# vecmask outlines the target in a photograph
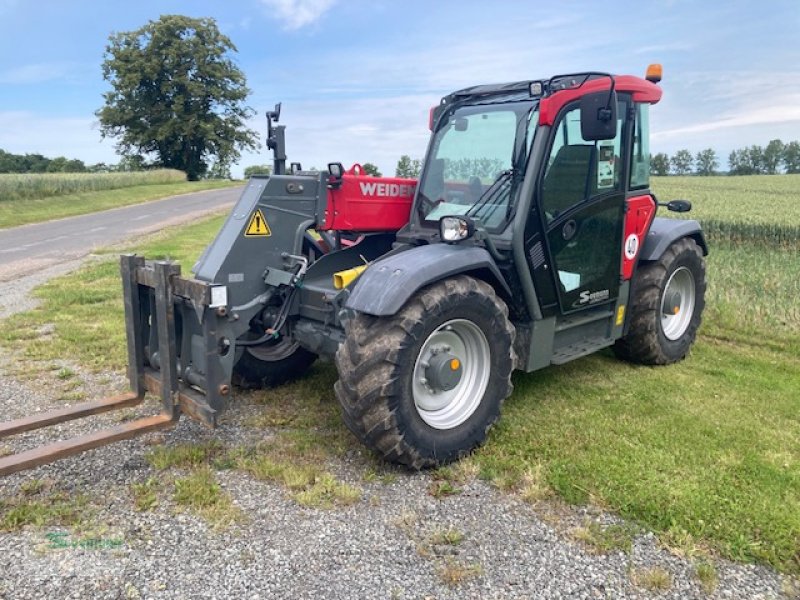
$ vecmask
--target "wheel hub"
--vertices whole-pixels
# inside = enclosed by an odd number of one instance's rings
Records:
[[[411,383],[415,406],[420,417],[430,426],[437,429],[451,429],[461,424],[471,416],[480,404],[487,387],[491,365],[489,345],[485,335],[477,325],[467,319],[456,319],[441,325],[430,334],[421,347],[415,364]]]
[[[460,380],[463,370],[461,360],[447,349],[432,356],[425,370],[425,375],[428,385],[434,393],[440,391],[449,391],[456,387]]]
[[[665,295],[664,303],[662,308],[663,314],[668,315],[677,315],[680,311],[681,304],[682,300],[680,292],[671,292],[668,297]]]
[[[661,301],[661,328],[666,339],[674,341],[680,339],[690,326],[695,306],[695,285],[693,276],[687,267],[681,266],[672,273],[666,284]]]

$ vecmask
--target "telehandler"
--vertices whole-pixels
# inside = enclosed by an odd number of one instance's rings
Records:
[[[339,377],[335,387],[345,424],[361,442],[387,459],[418,469],[455,461],[482,443],[512,390],[511,373],[562,364],[610,346],[620,358],[652,366],[683,360],[694,341],[704,305],[706,241],[698,221],[655,217],[657,206],[684,213],[692,207],[686,200],[659,204],[649,186],[648,110],[661,99],[661,66],[651,65],[645,78],[596,72],[561,75],[548,79],[469,87],[447,95],[430,111],[431,138],[419,180],[371,177],[333,162],[322,172],[306,172],[296,162],[286,171],[285,128],[279,125],[280,105],[267,114],[268,146],[274,153],[274,174],[251,178],[226,222],[185,279],[178,264],[130,255],[121,256],[131,393],[0,424],[0,437],[142,402],[147,391],[160,398],[161,414],[0,459],[0,474],[7,474],[148,431],[171,427],[183,413],[213,428],[233,394],[233,387],[269,388],[301,376],[319,356],[334,359]]]

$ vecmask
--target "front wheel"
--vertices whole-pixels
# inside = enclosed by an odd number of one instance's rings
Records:
[[[484,441],[489,428],[498,419],[502,402],[512,391],[510,378],[514,363],[513,344],[515,332],[507,317],[507,307],[488,284],[468,276],[457,276],[433,284],[417,292],[395,316],[380,317],[358,314],[345,325],[346,339],[337,352],[336,361],[339,377],[335,389],[343,410],[343,421],[363,443],[389,460],[418,469],[446,463],[464,456]]]
[[[701,321],[706,287],[705,264],[701,249],[692,238],[682,238],[669,246],[659,260],[641,265],[634,281],[629,306],[630,322],[627,334],[616,342],[614,350],[619,357],[629,361],[643,364],[660,365],[677,362],[685,357],[694,341]]]

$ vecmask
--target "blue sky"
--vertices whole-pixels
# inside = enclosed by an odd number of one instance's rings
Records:
[[[624,2],[571,1],[552,2],[439,0],[391,2],[387,0],[173,0],[126,2],[103,1],[0,0],[0,149],[81,159],[88,163],[117,161],[112,140],[101,141],[94,114],[107,87],[99,68],[110,32],[133,30],[165,13],[214,18],[239,49],[235,59],[246,75],[252,94],[247,103],[259,113],[250,126],[264,133],[264,112],[282,100],[289,159],[320,168],[331,161],[376,163],[385,172],[392,172],[401,153],[421,157],[426,149],[428,109],[449,91],[474,84],[538,78],[580,69],[642,75],[651,61],[664,64],[663,101],[651,111],[652,151],[673,153],[677,149],[716,149],[725,168],[729,150],[774,139],[800,140],[800,0],[727,1],[647,0]],[[267,150],[245,154],[233,174],[240,174],[244,165],[268,162]]]

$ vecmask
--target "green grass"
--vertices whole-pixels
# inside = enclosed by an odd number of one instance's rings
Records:
[[[462,584],[477,578],[483,575],[483,567],[478,562],[465,562],[459,561],[451,557],[446,557],[436,568],[436,573],[441,581],[450,587],[455,588]]]
[[[477,457],[486,477],[523,475],[527,466],[539,460],[547,465],[547,483],[568,502],[581,503],[593,499],[658,532],[685,531],[708,542],[725,555],[740,560],[759,560],[789,571],[798,571],[798,536],[800,529],[800,423],[799,419],[800,359],[783,353],[702,337],[688,361],[666,368],[635,367],[621,363],[606,354],[586,358],[565,366],[515,378],[515,394],[506,403],[503,419]]]
[[[638,586],[654,592],[662,592],[670,589],[672,585],[672,578],[668,571],[661,567],[655,567],[637,569],[631,570],[631,581]]]
[[[156,470],[164,470],[173,467],[191,468],[207,463],[214,457],[220,454],[224,451],[221,444],[215,440],[202,444],[181,444],[174,446],[157,446],[146,455],[146,459]]]
[[[70,526],[79,524],[88,518],[92,511],[87,498],[83,495],[60,490],[51,490],[49,484],[40,480],[30,480],[20,486],[18,494],[0,499],[0,531],[11,531],[18,530],[26,526]]]
[[[484,447],[470,459],[437,473],[431,492],[440,496],[457,489],[464,475],[475,472],[535,502],[554,494],[575,504],[593,501],[658,534],[668,545],[681,539],[736,560],[769,564],[788,574],[800,574],[800,365],[800,316],[797,299],[800,288],[800,243],[772,244],[716,241],[708,258],[709,289],[701,334],[688,360],[666,368],[637,367],[617,361],[607,352],[532,374],[514,374],[515,391],[504,407],[504,416]],[[205,452],[198,468],[190,451],[164,452],[163,463],[196,469],[223,460],[260,478],[282,484],[295,499],[323,505],[331,495],[322,465],[331,457],[358,446],[339,421],[332,388],[337,375],[331,364],[320,364],[302,381],[263,394],[265,408],[248,425],[267,429],[276,436],[253,450],[232,458]],[[126,359],[117,264],[112,260],[50,282],[36,291],[43,305],[0,325],[0,341],[22,352],[31,370],[67,356],[89,368],[122,370]],[[163,235],[135,250],[148,256],[170,256],[189,266],[221,224],[218,218]],[[734,219],[749,214],[739,198],[707,212],[709,217]],[[728,185],[731,178],[687,178],[699,191],[709,184]],[[42,336],[40,328],[51,322],[55,333]],[[786,209],[788,221],[794,213],[779,202],[773,213]],[[47,370],[55,380],[59,371]]]
[[[705,592],[710,595],[715,591],[719,581],[718,574],[715,566],[711,562],[705,561],[699,561],[695,566],[695,574]]]
[[[34,295],[42,300],[41,307],[19,315],[0,326],[0,340],[18,344],[27,360],[39,363],[39,370],[44,369],[47,362],[68,356],[90,369],[96,371],[107,369],[122,371],[126,364],[126,346],[123,322],[123,308],[117,258],[115,253],[105,262],[88,266],[69,276],[54,279],[34,291]],[[148,258],[172,258],[189,267],[197,257],[199,249],[212,237],[221,224],[223,217],[217,217],[183,229],[181,234],[176,235],[174,229],[164,233],[145,245],[133,244],[127,248],[132,252],[145,253]],[[53,323],[55,331],[53,336],[41,336],[39,331],[41,323]],[[29,371],[37,367],[30,364],[25,366]]]
[[[206,180],[196,182],[176,181],[164,183],[142,184],[131,187],[124,187],[99,191],[89,191],[44,197],[7,199],[0,190],[0,229],[78,215],[136,204],[176,195],[240,185],[242,183],[223,180]],[[2,179],[6,175],[0,175],[0,189],[3,185]]]
[[[188,509],[205,519],[216,529],[224,528],[242,520],[244,516],[242,512],[233,502],[229,494],[223,491],[216,479],[212,470],[207,467],[202,467],[193,471],[185,477],[175,480],[173,499],[177,505]]]
[[[571,533],[573,537],[586,545],[594,552],[601,554],[607,554],[611,552],[622,552],[630,554],[634,538],[639,532],[638,528],[630,524],[613,524],[604,526],[594,521],[588,521],[585,525],[573,529]]]
[[[360,500],[361,493],[359,489],[337,480],[330,473],[323,473],[315,478],[309,486],[295,494],[294,498],[300,504],[307,507],[327,509],[354,504]]]
[[[142,483],[136,483],[131,485],[131,492],[135,509],[140,512],[144,512],[154,509],[158,504],[158,497],[157,492],[159,488],[159,481],[155,478],[150,478]]]

